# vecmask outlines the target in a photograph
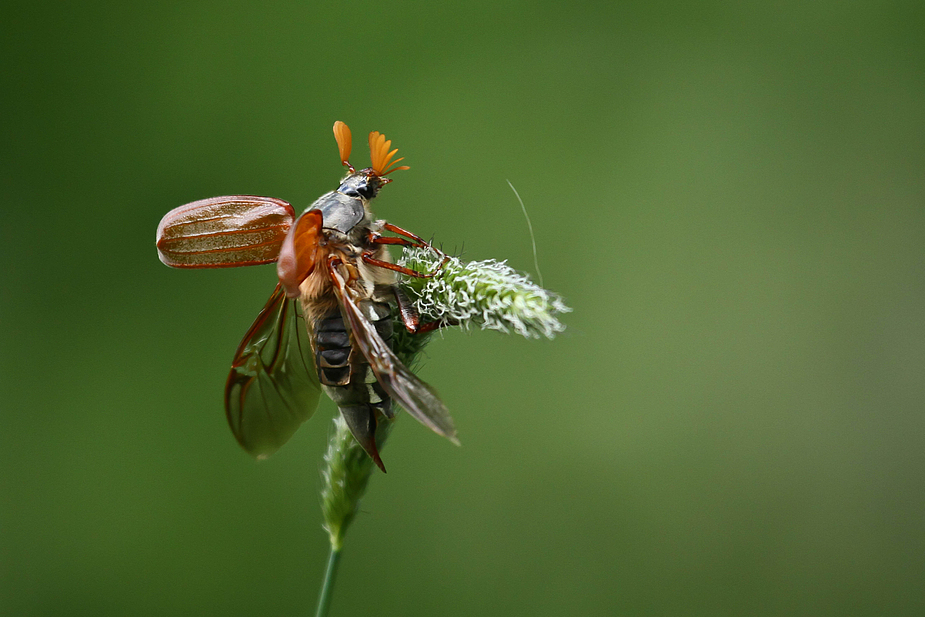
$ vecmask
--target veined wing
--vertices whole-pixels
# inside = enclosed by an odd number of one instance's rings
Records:
[[[422,381],[401,363],[378,333],[375,327],[363,313],[359,304],[361,301],[354,298],[354,293],[345,283],[344,279],[335,267],[329,266],[334,289],[350,328],[355,342],[369,363],[379,382],[390,396],[418,421],[458,445],[455,428],[449,412],[432,387]]]
[[[225,392],[226,413],[231,430],[242,447],[252,455],[263,458],[273,453],[288,441],[301,424],[313,415],[318,403],[320,390],[308,332],[295,300],[286,298],[282,285],[278,285],[269,300],[243,339],[234,357]]]

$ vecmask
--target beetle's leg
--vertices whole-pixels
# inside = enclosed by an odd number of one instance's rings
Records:
[[[401,319],[407,331],[413,333],[417,332],[420,325],[420,315],[419,313],[405,293],[396,285],[392,289],[399,311]]]
[[[439,272],[450,259],[449,255],[443,255],[443,260],[433,271],[426,274],[385,261],[373,257],[373,251],[364,251],[362,255],[362,260],[373,266],[378,266],[387,270],[392,270],[408,276],[421,279],[429,279]],[[370,239],[377,244],[405,244],[406,241],[401,238],[386,238],[380,237]]]
[[[346,273],[337,275],[349,284],[358,278],[358,273],[356,269],[356,265],[352,263],[346,262],[339,256],[335,254],[329,254],[327,257],[327,269],[333,280],[335,271],[342,267],[346,269]]]
[[[398,272],[405,275],[417,278],[432,278],[440,268],[440,266],[432,272],[427,274],[422,273],[412,269],[394,264],[389,262],[374,258],[372,251],[362,252],[362,259],[365,263],[386,269]]]
[[[426,322],[420,325],[415,333],[416,334],[431,332],[440,328],[459,325],[456,321],[451,320],[447,321],[438,321]]]
[[[374,232],[369,232],[368,240],[371,244],[382,245],[390,245],[413,246],[421,248],[426,246],[404,238],[382,236]]]
[[[369,231],[367,237],[368,243],[379,245],[386,244],[391,245],[412,246],[420,248],[428,248],[438,253],[442,254],[442,252],[435,248],[427,242],[416,236],[412,238],[384,236],[377,231]],[[384,226],[391,226],[390,224],[382,222]]]
[[[384,221],[381,226],[387,230],[415,241],[422,246],[426,246],[430,248],[434,248],[430,244],[418,236],[393,224]]]
[[[400,238],[383,237],[377,232],[370,232],[369,237],[370,241],[376,244],[393,244],[407,246],[413,246],[423,248],[428,248],[439,254],[444,253],[420,237],[404,229],[383,220],[377,222],[381,227],[386,230],[404,237]]]
[[[437,321],[421,323],[419,313],[412,303],[401,289],[395,286],[393,290],[403,324],[408,332],[415,334],[419,334],[433,331],[442,327],[458,325],[458,323],[452,320],[446,321]]]
[[[377,221],[378,225],[387,230],[406,237],[389,237],[383,236],[377,231],[368,231],[367,240],[370,245],[389,245],[412,246],[420,248],[428,248],[438,254],[443,256],[443,260],[432,272],[425,274],[412,269],[396,265],[373,257],[373,251],[364,251],[361,257],[365,263],[381,267],[417,278],[432,278],[449,260],[449,256],[434,247],[418,236],[399,227],[385,221]]]

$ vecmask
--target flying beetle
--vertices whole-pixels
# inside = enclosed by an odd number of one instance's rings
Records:
[[[385,136],[375,131],[369,134],[371,166],[358,171],[349,163],[353,136],[345,123],[337,121],[333,128],[341,160],[348,170],[337,189],[322,195],[297,218],[291,205],[279,199],[244,195],[216,197],[183,205],[166,214],[157,228],[157,249],[162,263],[175,268],[217,268],[276,263],[279,283],[236,350],[225,388],[225,407],[230,428],[242,448],[261,459],[279,449],[314,412],[322,390],[332,398],[357,441],[384,472],[376,441],[378,423],[396,414],[393,401],[426,426],[457,444],[456,432],[448,410],[435,391],[404,366],[392,351],[392,305],[397,306],[404,327],[411,333],[427,332],[446,324],[436,322],[424,323],[397,285],[398,276],[433,277],[392,263],[386,245],[427,247],[440,253],[418,236],[372,216],[370,205],[393,171],[404,170]]]

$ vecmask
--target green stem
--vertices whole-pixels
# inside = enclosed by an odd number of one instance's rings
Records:
[[[319,598],[316,617],[327,617],[331,601],[333,587],[340,556],[340,549],[336,549],[332,543],[330,553]]]

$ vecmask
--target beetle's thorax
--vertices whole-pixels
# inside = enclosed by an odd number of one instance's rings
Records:
[[[369,175],[364,171],[350,174],[343,179],[338,189],[322,195],[310,206],[309,210],[320,210],[323,218],[323,228],[327,231],[333,231],[347,237],[352,243],[359,243],[368,230],[373,219],[369,209],[369,202],[375,197],[382,185],[381,179],[374,175]]]

